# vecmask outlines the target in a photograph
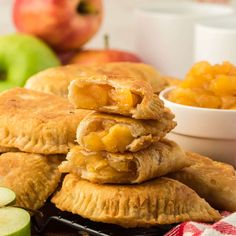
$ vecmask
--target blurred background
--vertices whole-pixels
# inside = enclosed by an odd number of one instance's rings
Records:
[[[85,46],[91,48],[99,48],[103,47],[103,35],[108,32],[110,39],[110,45],[112,48],[125,49],[135,52],[134,39],[134,34],[133,13],[134,9],[146,5],[155,3],[180,2],[189,2],[192,0],[128,0],[104,0],[104,9],[105,13],[103,22],[102,26],[99,31]],[[13,0],[1,0],[0,7],[0,14],[1,18],[0,23],[0,34],[3,34],[14,31],[14,27],[12,23],[11,16],[11,11]],[[212,2],[226,2],[231,5],[236,9],[236,0],[227,1],[221,0],[212,0]],[[204,0],[199,0],[199,2],[204,2]],[[206,2],[211,2],[210,0]]]

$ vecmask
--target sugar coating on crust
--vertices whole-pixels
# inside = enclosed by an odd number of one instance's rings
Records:
[[[10,152],[0,155],[0,186],[8,187],[13,190],[16,194],[16,205],[22,207],[29,209],[34,210],[38,209],[43,206],[46,200],[55,190],[60,180],[61,175],[57,168],[60,163],[64,158],[63,156],[45,156],[37,154],[33,154],[20,152]]]
[[[172,180],[164,177],[138,185],[104,185],[94,184],[84,180],[81,180],[73,174],[68,174],[65,178],[61,190],[52,198],[52,202],[62,211],[69,211],[94,221],[117,224],[126,227],[148,227],[160,224],[171,224],[190,220],[206,222],[212,222],[221,218],[220,214],[209,205],[205,200],[200,198],[194,191],[178,181]]]
[[[80,122],[90,111],[86,110],[75,110],[73,106],[67,101],[69,100],[56,96],[21,88],[16,88],[6,91],[0,95],[0,146],[13,148],[17,148],[22,151],[34,153],[47,154],[60,154],[67,153],[70,147],[74,145],[77,127]]]

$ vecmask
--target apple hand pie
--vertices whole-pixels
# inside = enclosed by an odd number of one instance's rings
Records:
[[[232,211],[232,212],[236,211],[236,177],[234,168],[230,165],[219,162],[214,161],[208,158],[195,153],[188,153],[188,156],[192,163],[191,167],[187,167],[177,172],[170,174],[169,177],[173,178],[182,182],[190,187],[196,191],[200,196],[204,198],[214,207],[218,209],[223,210]]]
[[[120,152],[122,153],[126,151],[136,152],[145,148],[164,137],[170,130],[174,128],[176,124],[173,120],[174,116],[167,108],[160,121],[152,120],[136,120],[126,117],[112,115],[108,115],[103,113],[93,113],[85,117],[80,123],[77,130],[77,140],[78,144],[87,150],[95,151]]]
[[[0,146],[8,148],[17,148],[22,151],[34,153],[47,154],[60,154],[67,153],[70,147],[75,144],[77,126],[84,117],[92,111],[75,109],[68,101],[68,100],[57,96],[46,94],[22,88],[16,88],[7,91],[0,94]]]
[[[187,158],[184,152],[177,144],[172,141],[167,140],[163,140],[141,151],[134,153],[127,153],[121,154],[105,152],[95,152],[87,151],[78,146],[74,146],[67,155],[67,161],[62,162],[58,169],[62,172],[67,173],[67,172],[76,174],[82,178],[92,182],[103,183],[140,183],[145,181],[180,169],[189,165]]]
[[[136,227],[148,227],[163,224],[172,224],[190,220],[206,222],[211,222],[221,219],[220,214],[209,205],[205,200],[201,198],[191,189],[185,185],[175,180],[163,177],[137,185],[102,185],[91,183],[72,174],[67,174],[64,180],[60,191],[56,193],[52,200],[56,207],[63,211],[68,211],[80,215],[93,221],[116,224],[127,228]]]
[[[47,69],[40,72],[34,75],[28,79],[25,85],[25,88],[41,92],[52,94],[66,98],[68,97],[68,87],[71,81],[75,79],[75,77],[80,76],[81,76],[81,73],[85,73],[88,69],[86,66],[80,65],[68,65],[66,66],[61,66]]]
[[[155,93],[158,93],[167,86],[166,80],[161,76],[159,72],[152,67],[148,65],[140,63],[119,62],[117,63],[108,63],[100,65],[85,66],[83,65],[72,65],[50,68],[39,73],[33,76],[27,81],[25,86],[26,88],[42,92],[54,94],[60,96],[67,98],[68,96],[68,87],[71,81],[78,77],[87,76],[91,76],[100,74],[105,72],[108,73],[112,73],[121,74],[125,78],[134,77],[138,80],[142,80],[146,81],[150,83]]]
[[[46,200],[55,190],[60,180],[61,175],[57,167],[64,158],[61,156],[45,156],[37,154],[33,154],[20,152],[11,152],[0,155],[0,187],[7,187],[13,190],[16,194],[16,205],[22,207],[33,210],[36,210],[43,206]]]
[[[154,94],[151,86],[148,82],[136,79],[135,77],[131,77],[125,78],[121,75],[110,72],[109,74],[105,74],[80,77],[72,81],[69,86],[69,92],[68,97],[70,101],[76,108],[85,109],[92,109],[98,111],[109,113],[119,114],[137,119],[153,119],[160,120],[163,115],[164,109],[164,103],[159,99],[158,95]]]
[[[114,62],[112,63],[107,63],[101,66],[97,65],[96,67],[97,67],[98,72],[105,70],[104,69],[111,72],[124,75],[122,76],[125,77],[134,77],[138,80],[142,80],[147,81],[151,85],[154,92],[154,93],[158,93],[166,87],[168,83],[167,82],[165,78],[153,67],[147,64],[141,63],[121,62]]]

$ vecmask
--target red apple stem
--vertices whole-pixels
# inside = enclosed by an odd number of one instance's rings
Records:
[[[108,34],[105,34],[104,37],[104,49],[107,50],[109,49],[109,38]]]

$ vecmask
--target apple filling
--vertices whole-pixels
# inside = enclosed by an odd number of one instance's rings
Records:
[[[135,108],[140,101],[141,100],[139,96],[135,94],[134,94],[128,89],[111,89],[109,92],[109,97],[111,100],[111,104],[114,105],[115,105],[122,109],[127,110],[131,108]]]
[[[107,127],[106,126],[104,130],[99,130],[92,132],[91,132],[83,137],[83,144],[85,148],[90,150],[93,151],[100,151],[104,150],[110,152],[124,152],[129,144],[135,139],[131,133],[129,127],[121,124],[116,124],[110,127]]]
[[[79,150],[70,155],[69,161],[68,159],[70,169],[65,168],[66,172],[73,172],[82,176],[82,178],[86,178],[86,176],[97,176],[97,178],[103,178],[107,180],[115,179],[118,181],[120,181],[134,178],[136,174],[136,170],[137,168],[135,163],[131,160],[120,160],[116,158],[106,157],[103,152],[98,152],[88,153],[82,150]],[[63,168],[62,171],[63,173]]]
[[[77,107],[85,109],[94,109],[106,106],[118,106],[120,109],[125,110],[131,110],[129,109],[134,108],[141,102],[141,98],[139,95],[132,93],[129,89],[121,88],[114,88],[108,85],[87,84],[81,83],[80,85],[75,87],[74,94],[76,98]]]

